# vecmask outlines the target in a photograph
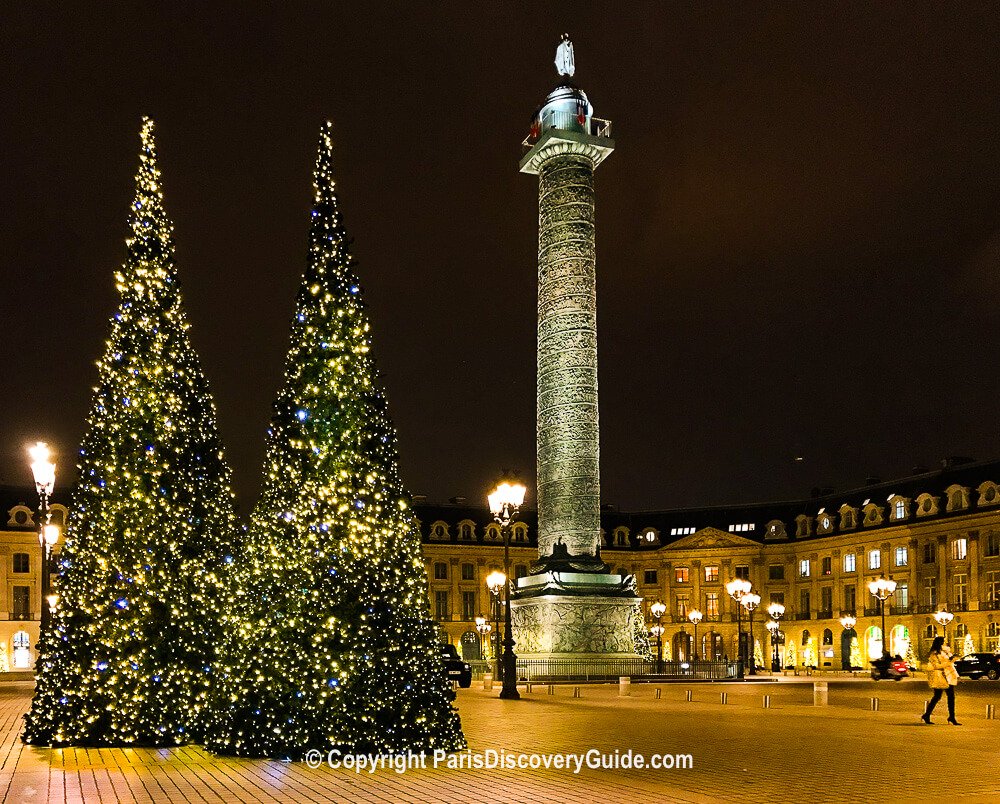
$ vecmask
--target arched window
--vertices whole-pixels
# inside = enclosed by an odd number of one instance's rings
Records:
[[[833,645],[833,633],[831,629],[828,628],[823,630],[822,645]]]
[[[436,521],[431,527],[430,531],[431,539],[437,541],[445,541],[449,539],[448,525],[442,521]]]
[[[528,525],[523,522],[516,522],[513,526],[513,540],[516,542],[527,542],[528,538]]]
[[[992,481],[985,481],[977,489],[979,496],[977,505],[981,506],[985,506],[997,504],[1000,500],[1000,492],[996,483]]]
[[[502,539],[500,527],[497,523],[491,523],[486,526],[486,541],[499,541]]]
[[[30,668],[31,664],[30,641],[30,635],[25,631],[19,631],[14,633],[12,638],[13,656],[13,665],[15,669],[25,669]]]
[[[618,526],[613,533],[613,541],[616,546],[627,546],[629,542],[629,531],[627,527],[623,526]]]
[[[803,630],[801,639],[801,643],[804,647],[807,645],[811,637],[811,633],[807,630]]]
[[[470,520],[464,520],[458,524],[458,528],[459,540],[464,541],[472,541],[474,538],[474,523]]]

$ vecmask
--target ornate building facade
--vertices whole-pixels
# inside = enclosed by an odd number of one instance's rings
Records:
[[[883,575],[898,584],[885,606],[889,652],[924,658],[932,638],[943,631],[933,615],[942,608],[955,616],[944,633],[956,652],[1000,650],[1000,461],[975,463],[950,458],[938,469],[890,482],[877,482],[844,494],[818,493],[803,501],[629,513],[602,509],[601,557],[619,573],[635,575],[649,625],[653,624],[648,607],[658,600],[666,603],[664,653],[675,659],[736,657],[737,653],[736,603],[726,594],[725,583],[737,575],[750,581],[762,600],[752,623],[759,657],[768,665],[773,643],[764,627],[769,602],[783,603],[781,665],[838,669],[880,655],[883,644],[878,600],[869,593],[868,582]],[[442,506],[417,499],[415,509],[420,520],[429,582],[430,607],[444,637],[470,658],[478,658],[483,644],[474,624],[477,616],[491,617],[491,595],[484,581],[491,571],[502,567],[503,539],[485,507],[469,506],[459,497]],[[513,575],[524,575],[537,552],[534,512],[525,510],[512,535]],[[688,614],[694,608],[703,613],[696,640]],[[844,628],[840,618],[849,614],[857,619],[854,628]]]

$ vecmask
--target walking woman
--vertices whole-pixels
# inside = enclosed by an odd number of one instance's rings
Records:
[[[953,655],[950,649],[944,643],[943,636],[937,636],[933,641],[927,663],[928,682],[933,694],[921,718],[926,724],[931,724],[930,717],[943,692],[947,692],[948,722],[954,726],[962,725],[957,722],[955,715],[955,687],[958,683],[959,676],[954,666]]]

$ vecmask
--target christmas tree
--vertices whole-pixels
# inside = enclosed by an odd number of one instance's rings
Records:
[[[465,745],[426,598],[427,583],[418,530],[398,469],[396,437],[379,384],[372,352],[370,327],[342,222],[331,172],[331,133],[329,123],[322,129],[315,171],[308,262],[296,303],[283,387],[276,401],[268,434],[262,496],[253,514],[246,549],[234,573],[234,588],[216,707],[217,718],[207,745],[216,752],[241,755],[297,756],[311,748],[383,753],[458,749]]]
[[[850,661],[851,667],[860,669],[863,668],[863,659],[859,642],[859,641],[856,635],[851,638],[850,649]]]
[[[236,529],[229,471],[222,454],[213,405],[199,362],[190,342],[176,274],[171,223],[165,214],[151,120],[143,119],[141,148],[125,263],[115,278],[122,302],[113,318],[79,458],[65,545],[59,557],[54,583],[60,599],[51,625],[41,637],[35,697],[26,719],[25,742],[51,745],[180,744],[196,734],[204,712],[219,635],[216,623],[221,590],[220,578]]]
[[[975,652],[975,647],[973,638],[971,633],[966,632],[961,648],[962,654],[960,655],[967,655]]]

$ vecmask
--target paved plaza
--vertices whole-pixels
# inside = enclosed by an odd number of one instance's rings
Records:
[[[917,721],[928,688],[919,678],[902,682],[830,681],[829,707],[813,708],[811,680],[787,679],[777,683],[660,685],[661,698],[655,698],[656,685],[633,685],[631,697],[619,697],[617,685],[581,685],[576,699],[573,686],[536,687],[520,701],[502,701],[476,683],[472,689],[458,691],[458,704],[471,749],[477,756],[488,750],[548,754],[585,753],[591,749],[613,755],[691,754],[693,768],[675,769],[484,769],[414,768],[400,774],[384,768],[372,774],[274,761],[219,759],[193,746],[176,749],[38,749],[20,743],[21,717],[30,701],[31,683],[0,685],[0,790],[9,802],[343,802],[602,802],[813,801],[932,800],[993,801],[1000,793],[1000,777],[994,771],[1000,737],[1000,720],[986,720],[987,703],[1000,703],[1000,682],[963,682],[959,689],[959,729],[945,724],[946,712],[938,710],[933,727]],[[871,712],[871,695],[880,697],[880,711]],[[764,693],[771,694],[771,709],[761,706]],[[728,692],[728,703],[719,702],[722,691]]]

